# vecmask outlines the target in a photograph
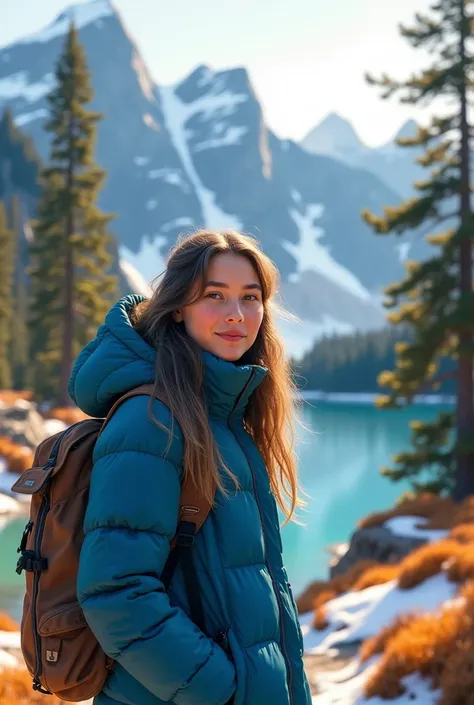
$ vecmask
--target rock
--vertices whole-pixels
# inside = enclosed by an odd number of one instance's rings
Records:
[[[34,450],[38,444],[51,434],[42,416],[38,413],[37,408],[35,403],[24,400],[18,400],[13,404],[8,404],[0,402],[0,436],[6,436],[14,443]]]
[[[360,644],[345,644],[336,649],[331,649],[329,653],[317,654],[306,653],[304,656],[304,665],[311,691],[312,696],[318,695],[322,692],[320,687],[319,680],[329,673],[342,670],[357,657]]]
[[[352,536],[347,552],[340,557],[334,556],[330,563],[330,576],[334,577],[345,573],[352,566],[361,560],[374,560],[384,563],[396,563],[411,552],[427,542],[427,540],[421,537],[401,536],[393,533],[386,527],[382,525],[356,530]]]
[[[4,494],[0,493],[0,519],[7,515],[20,513],[24,511],[24,506],[17,500],[11,496]]]

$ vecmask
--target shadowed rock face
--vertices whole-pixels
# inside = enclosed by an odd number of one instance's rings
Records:
[[[135,267],[148,281],[159,273],[165,254],[181,232],[200,227],[241,229],[257,237],[280,270],[289,306],[305,320],[319,322],[324,318],[362,329],[377,327],[383,323],[383,314],[371,295],[403,274],[396,243],[390,238],[375,237],[359,216],[365,206],[378,213],[387,204],[396,205],[400,199],[377,175],[326,156],[311,154],[294,143],[280,140],[269,130],[247,72],[242,67],[217,73],[201,65],[175,87],[161,88],[154,83],[139,52],[116,11],[105,0],[98,0],[71,9],[43,32],[0,50],[0,109],[8,103],[20,128],[32,136],[42,158],[48,158],[49,137],[42,128],[47,114],[46,96],[54,84],[54,65],[62,48],[69,17],[74,16],[85,48],[96,96],[91,106],[105,115],[98,129],[97,160],[107,171],[107,179],[99,201],[104,210],[118,214],[111,227],[117,238],[121,258],[132,252]],[[122,292],[133,284],[122,275]]]
[[[381,526],[363,528],[356,530],[352,536],[348,551],[339,559],[335,559],[330,566],[330,573],[331,577],[344,574],[352,566],[361,560],[369,559],[388,564],[398,562],[415,549],[426,543],[426,539],[418,537],[400,536],[392,533],[387,527]]]

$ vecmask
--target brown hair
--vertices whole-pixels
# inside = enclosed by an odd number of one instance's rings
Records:
[[[274,299],[277,292],[278,270],[269,258],[263,253],[255,239],[234,231],[218,232],[202,230],[181,238],[170,252],[167,265],[151,298],[137,305],[132,315],[132,324],[139,334],[158,351],[157,358],[155,388],[164,395],[173,417],[178,422],[185,440],[184,470],[207,498],[212,499],[215,486],[224,491],[218,468],[219,464],[238,486],[236,478],[222,461],[209,426],[202,389],[204,371],[199,346],[187,334],[183,325],[175,322],[172,312],[198,300],[204,291],[205,277],[211,258],[220,253],[229,252],[248,258],[257,271],[262,288],[264,311],[263,320],[255,342],[238,363],[262,365],[268,369],[268,374],[251,396],[244,417],[246,428],[254,440],[265,462],[271,487],[288,521],[293,517],[296,507],[305,503],[300,499],[294,450],[295,390],[281,338],[277,332],[273,318],[274,311],[278,308]],[[160,423],[152,416],[152,420],[161,427]],[[171,428],[170,444],[173,432]]]

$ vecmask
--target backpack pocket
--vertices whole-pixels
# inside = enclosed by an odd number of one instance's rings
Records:
[[[93,637],[80,606],[76,601],[54,609],[44,614],[38,625],[38,633],[41,637],[41,649],[42,673],[41,680],[49,690],[64,700],[75,702],[92,698],[101,691],[108,675],[108,666],[113,661],[107,657]]]

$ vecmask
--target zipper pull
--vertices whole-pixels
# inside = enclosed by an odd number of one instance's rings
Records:
[[[29,521],[26,526],[23,533],[21,540],[20,545],[17,549],[17,553],[21,553],[26,550],[26,545],[28,537],[33,527],[34,523],[35,522]]]
[[[229,644],[228,635],[229,628],[219,631],[216,637],[216,643],[223,649],[225,653],[230,654],[230,648]]]

